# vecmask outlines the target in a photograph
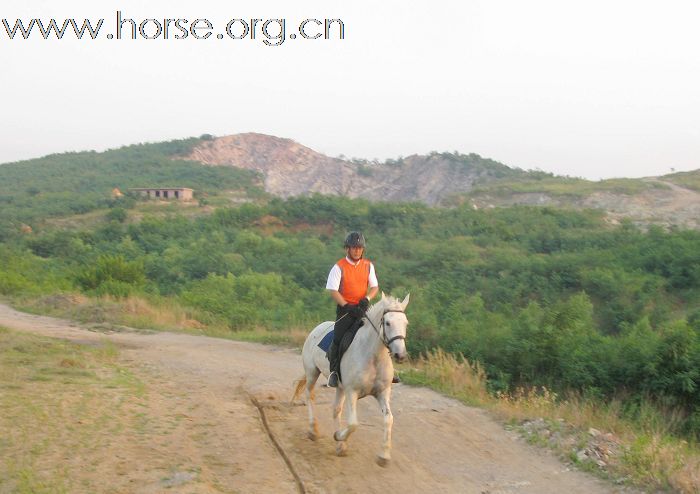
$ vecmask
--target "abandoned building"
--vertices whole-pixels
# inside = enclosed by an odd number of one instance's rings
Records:
[[[193,196],[193,189],[178,187],[173,187],[169,188],[131,188],[128,190],[139,193],[144,196],[148,196],[149,198],[164,199],[172,199],[184,201],[192,200]]]

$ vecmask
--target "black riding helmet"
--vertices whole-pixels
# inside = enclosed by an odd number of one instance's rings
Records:
[[[365,248],[366,246],[365,238],[361,232],[353,231],[346,237],[344,244],[344,248],[355,247],[360,247]]]

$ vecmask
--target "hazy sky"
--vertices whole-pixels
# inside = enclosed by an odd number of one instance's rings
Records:
[[[0,163],[36,157],[56,152],[103,149],[139,142],[151,142],[210,133],[218,136],[253,131],[291,138],[327,155],[383,159],[433,151],[475,152],[508,165],[594,179],[622,176],[639,177],[700,168],[700,5],[699,1],[591,0],[575,2],[549,0],[419,1],[394,0],[164,1],[1,0],[0,15],[12,28],[17,20],[78,18],[105,19],[98,40],[77,40],[70,29],[62,40],[45,40],[34,30],[30,39],[10,40],[0,19],[0,103]],[[346,39],[287,39],[279,46],[266,46],[261,21],[256,25],[256,39],[217,39],[230,19],[285,19],[286,36],[296,32],[304,19],[343,19]],[[169,39],[106,39],[106,34],[116,34],[116,11],[138,23],[147,19],[207,19],[214,25],[209,39],[173,39],[179,32],[170,24]],[[150,20],[144,27],[145,35],[156,36],[158,26]],[[243,24],[238,21],[230,29],[235,36],[243,35]],[[279,31],[279,23],[268,23],[271,38]],[[311,22],[304,32],[315,35],[319,28]],[[130,23],[121,34],[131,37]]]

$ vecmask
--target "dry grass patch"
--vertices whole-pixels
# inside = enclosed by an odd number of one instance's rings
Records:
[[[131,416],[125,409],[144,393],[143,385],[129,372],[116,364],[118,354],[113,346],[106,344],[95,347],[82,346],[62,341],[0,329],[0,492],[33,493],[89,492],[89,472],[99,467],[94,464],[94,453],[109,443],[114,432],[125,427]],[[99,490],[101,486],[96,482],[91,488]],[[86,474],[75,475],[79,471]]]
[[[179,331],[191,334],[267,344],[273,344],[301,348],[309,331],[307,327],[282,330],[273,330],[261,327],[255,327],[243,330],[233,330],[223,321],[195,309],[184,308],[172,299],[150,299],[140,296],[131,296],[119,299],[107,296],[98,298],[90,298],[81,294],[65,293],[35,299],[18,301],[15,304],[20,310],[78,321],[89,325],[90,329],[110,332],[128,330],[132,328],[148,330]]]
[[[0,492],[24,494],[61,493],[97,493],[114,494],[132,492],[230,492],[240,473],[237,461],[230,462],[230,433],[239,431],[230,425],[230,401],[218,398],[209,400],[210,392],[201,390],[199,379],[187,382],[172,378],[170,371],[164,374],[148,363],[122,365],[117,351],[110,345],[92,347],[0,329]],[[131,372],[131,367],[141,377],[137,380]]]
[[[458,358],[453,355],[437,349],[408,364],[399,367],[399,371],[402,377],[407,383],[427,386],[457,398],[470,405],[483,405],[491,401],[486,385],[486,374],[478,363],[472,364],[463,357]]]
[[[199,319],[205,318],[196,311],[188,310],[170,299],[159,299],[153,300],[140,296],[131,296],[124,298],[116,298],[108,296],[93,298],[80,294],[65,293],[29,300],[18,301],[17,305],[21,310],[75,320],[85,323],[104,323],[134,328],[193,332],[199,334],[209,334],[210,327],[213,332],[217,332],[220,325],[215,320],[207,324]]]

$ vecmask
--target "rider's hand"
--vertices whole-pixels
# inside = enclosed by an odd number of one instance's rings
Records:
[[[366,298],[362,298],[364,299],[361,299],[358,305],[359,307],[363,312],[364,313],[366,313],[369,307],[369,300]]]
[[[353,304],[349,304],[349,303],[344,306],[345,311],[351,316],[355,318],[360,318],[364,316],[364,312],[362,310],[359,306],[360,305]]]

